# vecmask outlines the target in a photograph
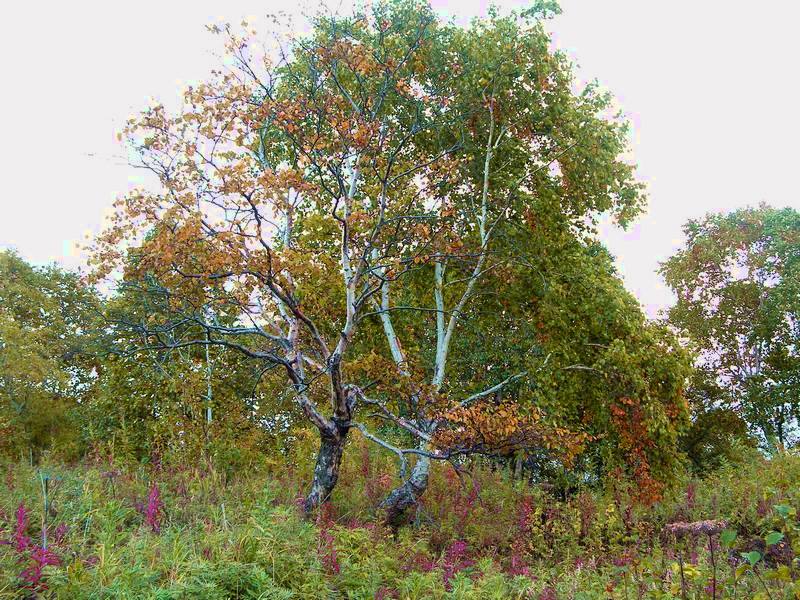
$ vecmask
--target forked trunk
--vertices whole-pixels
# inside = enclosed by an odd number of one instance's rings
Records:
[[[315,510],[329,499],[338,479],[348,428],[335,428],[335,433],[329,432],[320,432],[321,440],[310,490],[304,502],[304,509],[306,516],[310,516]]]
[[[409,478],[401,485],[390,492],[380,505],[380,509],[384,510],[385,523],[394,529],[398,528],[407,521],[407,510],[417,505],[419,499],[427,489],[430,466],[430,458],[426,456],[420,456],[413,469]]]

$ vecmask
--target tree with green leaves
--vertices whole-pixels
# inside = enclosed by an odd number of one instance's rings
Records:
[[[647,504],[659,498],[666,484],[681,467],[683,459],[677,445],[678,438],[688,425],[686,385],[692,373],[690,356],[677,339],[664,325],[646,318],[638,301],[625,289],[608,252],[598,243],[579,244],[574,241],[572,250],[555,253],[549,260],[540,262],[541,271],[532,270],[527,274],[528,284],[520,288],[534,290],[535,304],[527,319],[534,325],[532,333],[540,352],[550,357],[548,364],[531,378],[532,402],[548,414],[559,415],[560,423],[572,430],[585,432],[589,437],[583,450],[562,476],[573,485],[583,482],[601,484],[610,473],[618,469],[638,484],[638,499]],[[542,469],[541,458],[529,453]],[[539,476],[549,474],[544,468]]]
[[[306,422],[320,434],[320,449],[305,505],[308,512],[327,500],[335,487],[349,431],[354,430],[398,456],[403,483],[382,503],[390,516],[401,516],[425,490],[431,461],[525,446],[577,452],[589,435],[564,427],[534,403],[502,401],[504,389],[522,385],[549,364],[528,331],[537,324],[527,306],[535,300],[525,286],[543,270],[540,263],[559,246],[590,246],[599,216],[612,215],[623,226],[639,213],[646,199],[631,165],[621,159],[627,148],[627,123],[609,115],[610,97],[592,84],[575,94],[571,64],[552,49],[542,22],[559,11],[553,2],[538,2],[530,9],[503,17],[495,12],[465,28],[442,22],[427,3],[416,0],[386,0],[348,15],[318,14],[308,35],[293,38],[272,55],[258,55],[260,45],[249,35],[216,28],[227,40],[230,67],[187,92],[184,110],[172,117],[159,105],[130,122],[125,136],[140,165],[158,176],[159,191],[137,191],[118,201],[115,220],[94,246],[95,277],[102,278],[123,270],[122,288],[147,295],[156,309],[136,319],[117,319],[139,352],[170,352],[198,346],[238,352],[256,362],[293,400]],[[656,428],[672,428],[680,419],[679,393],[671,394],[654,419]],[[491,368],[468,368],[481,346],[491,344]],[[637,393],[648,386],[637,380],[613,393]],[[641,421],[654,413],[632,408]]]
[[[32,266],[11,250],[0,253],[0,451],[12,454],[21,452],[34,458],[57,443],[63,453],[77,452],[78,425],[74,420],[78,399],[89,396],[96,379],[96,361],[93,355],[94,326],[97,322],[99,303],[97,296],[74,275],[53,266],[41,268]]]
[[[742,458],[742,453],[754,449],[758,444],[751,434],[747,422],[731,400],[729,391],[721,386],[717,380],[716,373],[706,364],[695,365],[695,367],[687,386],[686,394],[692,418],[690,427],[681,434],[680,445],[681,449],[688,457],[691,469],[698,474],[703,474],[722,466],[727,462],[733,462]]]
[[[677,296],[677,303],[669,312],[669,322],[685,335],[699,354],[700,365],[714,374],[701,390],[706,390],[710,408],[727,407],[735,409],[762,438],[768,447],[787,446],[796,441],[800,401],[800,213],[790,208],[778,209],[762,205],[757,208],[741,209],[728,214],[714,214],[689,222],[684,228],[687,238],[686,246],[662,265],[662,274]]]

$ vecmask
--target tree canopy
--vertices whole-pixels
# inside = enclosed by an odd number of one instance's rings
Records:
[[[757,208],[739,210],[723,215],[709,215],[702,219],[689,222],[685,228],[687,246],[663,264],[662,271],[667,282],[677,295],[677,303],[669,312],[669,321],[686,334],[699,353],[700,364],[710,372],[709,383],[720,389],[707,395],[716,407],[727,406],[737,409],[753,427],[758,429],[768,444],[789,445],[796,435],[800,374],[800,213],[791,209],[776,209],[763,205]]]
[[[94,381],[96,361],[90,333],[98,317],[96,298],[81,282],[77,276],[54,267],[34,268],[12,251],[2,251],[0,255],[0,383],[0,451],[37,453],[56,444],[65,447],[75,444],[74,427],[70,427],[72,412],[79,398],[88,396]]]
[[[157,175],[160,191],[139,190],[119,200],[115,220],[93,249],[96,278],[123,270],[122,287],[145,294],[156,309],[136,319],[115,319],[136,338],[139,350],[175,351],[197,345],[238,351],[284,381],[303,415],[320,434],[321,448],[306,506],[309,511],[331,495],[349,430],[355,429],[398,457],[404,483],[383,502],[393,520],[425,490],[430,460],[537,447],[565,465],[610,430],[637,433],[617,446],[638,457],[633,469],[647,474],[657,453],[668,449],[684,418],[680,360],[663,332],[646,327],[638,305],[624,293],[605,259],[592,258],[596,220],[609,213],[623,226],[640,211],[646,199],[625,154],[627,126],[619,116],[609,116],[610,97],[591,84],[575,94],[571,64],[552,48],[542,22],[555,11],[548,2],[506,17],[496,13],[465,28],[442,22],[424,1],[391,0],[347,16],[318,14],[310,34],[289,40],[274,53],[259,53],[254,37],[222,27],[231,66],[187,91],[183,110],[172,117],[159,105],[130,121],[124,133],[141,166]],[[539,389],[536,374],[580,370],[601,375],[604,383],[592,397],[557,385],[580,386],[583,380],[556,375]],[[590,316],[573,296],[581,285],[599,298]],[[521,390],[502,400],[506,387]],[[591,363],[565,364],[572,357]]]

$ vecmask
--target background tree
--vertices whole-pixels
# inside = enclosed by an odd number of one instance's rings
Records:
[[[209,365],[203,346],[177,349],[169,353],[150,352],[133,355],[124,351],[102,354],[95,395],[82,408],[83,436],[99,455],[134,461],[169,460],[179,463],[212,465],[222,473],[243,470],[263,461],[264,452],[275,448],[286,436],[293,419],[292,406],[278,397],[273,388],[263,385],[253,363],[234,353],[222,353],[216,348],[209,348],[211,360]],[[119,350],[130,348],[131,340],[117,339],[113,341]]]
[[[708,395],[709,408],[732,407],[739,413],[770,447],[790,445],[796,438],[800,386],[800,253],[800,214],[791,209],[777,209],[762,205],[757,208],[739,210],[725,215],[710,215],[686,225],[687,245],[662,266],[662,274],[679,299],[669,313],[669,321],[688,337],[699,353],[700,366],[714,374],[711,383],[721,389]]]
[[[565,477],[565,485],[577,486],[586,482],[601,483],[613,470],[620,469],[638,484],[638,495],[641,502],[650,503],[659,498],[664,487],[683,462],[677,446],[678,435],[689,425],[685,386],[691,373],[690,356],[664,326],[647,320],[637,300],[625,289],[608,252],[595,242],[556,253],[543,265],[548,269],[536,284],[537,272],[527,274],[529,289],[536,290],[536,308],[531,317],[540,351],[551,357],[545,368],[537,372],[533,379],[535,403],[551,414],[558,414],[563,424],[572,430],[585,432],[590,438],[571,469],[555,472],[542,466],[535,454],[529,456],[541,471],[538,477]]]
[[[66,456],[74,456],[79,450],[79,425],[75,420],[78,399],[89,397],[96,380],[96,361],[93,355],[99,302],[93,291],[82,284],[78,277],[54,267],[32,267],[12,251],[2,251],[0,255],[0,451],[14,455],[20,452],[34,460],[45,450],[55,446]]]
[[[686,394],[692,417],[691,426],[681,435],[680,446],[690,460],[690,466],[695,473],[700,474],[719,468],[726,462],[733,462],[742,458],[742,452],[757,447],[757,441],[750,433],[747,422],[736,408],[729,394],[729,390],[720,385],[714,372],[709,369],[707,365],[699,365],[694,369],[688,385]]]

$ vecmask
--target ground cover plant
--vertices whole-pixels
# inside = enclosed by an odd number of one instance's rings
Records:
[[[213,468],[164,463],[128,468],[106,456],[71,466],[6,464],[0,506],[0,597],[113,598],[793,598],[799,590],[796,553],[800,544],[798,521],[800,458],[789,453],[766,460],[754,453],[704,479],[685,478],[656,506],[644,509],[624,481],[605,490],[575,490],[566,499],[527,481],[515,481],[511,469],[481,465],[462,478],[450,466],[433,470],[430,493],[419,507],[414,525],[395,533],[374,519],[374,503],[358,490],[375,485],[372,470],[385,467],[384,458],[362,440],[357,442],[368,466],[342,472],[342,489],[352,489],[311,520],[305,519],[297,494],[304,484],[286,472],[250,473],[227,480]],[[393,481],[376,484],[388,490]]]

